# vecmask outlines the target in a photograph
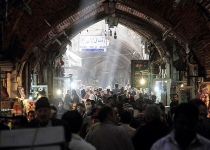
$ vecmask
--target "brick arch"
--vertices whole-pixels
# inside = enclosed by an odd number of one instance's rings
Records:
[[[32,15],[30,15],[23,9],[15,9],[10,6],[10,10],[8,16],[5,31],[1,30],[4,38],[2,44],[3,50],[7,50],[12,53],[10,46],[15,43],[11,42],[16,38],[20,48],[26,50],[22,57],[22,61],[26,59],[31,53],[33,48],[39,44],[43,44],[44,47],[47,46],[52,39],[59,36],[64,31],[74,30],[77,25],[85,26],[84,21],[93,17],[97,20],[103,19],[105,16],[102,2],[105,0],[71,0],[73,1],[65,0],[56,0],[52,1],[48,0],[35,0],[37,1],[27,0],[26,2],[32,11]],[[151,26],[147,26],[150,32],[153,28],[158,29],[159,32],[163,34],[170,28],[175,40],[181,41],[181,43],[188,43],[200,61],[201,65],[205,67],[207,73],[207,77],[210,77],[210,54],[208,53],[210,46],[210,27],[207,22],[210,18],[210,12],[208,8],[210,2],[206,1],[196,0],[195,3],[188,2],[184,5],[181,1],[180,6],[175,9],[173,8],[174,0],[118,0],[117,2],[116,11],[120,12],[127,22],[133,22],[133,17],[144,21]],[[137,24],[134,24],[130,27],[140,32],[141,28],[133,27]],[[2,12],[6,9],[1,4],[0,11]],[[154,36],[148,32],[147,32],[146,36],[151,37]],[[158,40],[162,41],[162,36],[158,35]]]

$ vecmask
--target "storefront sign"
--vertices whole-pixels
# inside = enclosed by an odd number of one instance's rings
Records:
[[[94,36],[82,35],[80,36],[79,37],[79,51],[84,52],[106,52],[106,46],[107,48],[105,36]]]
[[[144,71],[148,69],[149,60],[131,60],[131,86],[134,87],[148,87],[148,82],[146,82],[142,84],[139,82],[142,80],[143,76],[142,71]]]

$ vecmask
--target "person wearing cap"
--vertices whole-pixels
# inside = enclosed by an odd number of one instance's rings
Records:
[[[47,97],[42,97],[40,98],[39,98],[35,104],[35,109],[37,117],[35,119],[28,123],[28,127],[31,128],[42,127],[59,126],[63,125],[62,121],[58,119],[52,118],[51,117],[51,110],[49,101]]]

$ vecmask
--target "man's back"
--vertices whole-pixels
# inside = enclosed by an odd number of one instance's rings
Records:
[[[115,125],[109,121],[102,123],[100,127],[94,131],[87,135],[86,140],[88,142],[95,146],[97,150],[134,150],[133,145],[129,136],[123,128]]]
[[[137,129],[135,134],[132,140],[134,145],[135,149],[149,150],[152,145],[155,142],[164,136],[168,134],[169,130],[169,127],[160,121],[158,120],[154,120],[156,121],[153,121],[144,125],[143,125]]]

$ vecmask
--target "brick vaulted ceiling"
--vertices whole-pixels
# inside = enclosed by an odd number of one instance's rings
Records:
[[[9,56],[15,56],[17,61],[24,62],[33,52],[35,47],[37,47],[43,51],[48,51],[52,50],[52,47],[64,46],[56,44],[55,39],[64,40],[64,32],[71,38],[87,27],[103,19],[107,16],[104,11],[104,8],[102,2],[105,0],[27,0],[23,1],[30,7],[28,9],[25,5],[21,4],[19,0],[7,0],[7,2],[2,0],[0,3],[1,39],[1,47],[0,54],[7,58],[15,58]],[[210,55],[209,51],[210,47],[210,0],[180,0],[175,8],[175,0],[117,0],[116,12],[119,16],[119,22],[124,25],[132,29],[143,36],[148,40],[152,40],[158,49],[161,56],[165,55],[167,51],[170,51],[174,44],[178,44],[184,49],[186,44],[188,44],[190,49],[194,52],[202,66],[204,66],[207,74],[206,78],[210,78]],[[165,38],[169,38],[166,40],[162,40]]]

